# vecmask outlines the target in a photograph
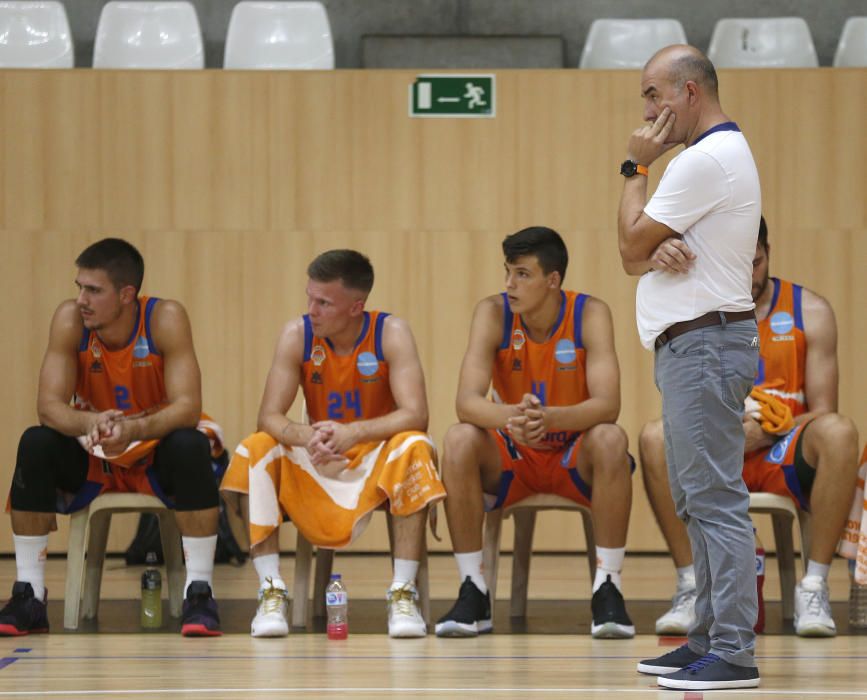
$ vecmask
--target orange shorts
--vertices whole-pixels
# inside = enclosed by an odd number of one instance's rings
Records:
[[[797,507],[809,512],[809,492],[806,493],[798,476],[796,463],[799,451],[798,447],[808,422],[799,426],[781,438],[771,447],[745,454],[743,476],[749,492],[767,492],[791,498]]]
[[[500,453],[502,472],[496,501],[488,505],[487,510],[507,507],[533,494],[555,494],[569,499],[581,505],[590,507],[592,498],[592,487],[581,478],[576,465],[583,438],[583,433],[560,450],[546,451],[536,450],[516,444],[504,431],[490,430],[490,434],[497,444]],[[630,468],[634,472],[635,462],[629,454]]]

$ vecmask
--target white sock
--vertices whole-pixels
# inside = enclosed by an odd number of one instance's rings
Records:
[[[273,553],[258,556],[252,559],[256,571],[258,575],[261,588],[265,586],[268,578],[270,578],[273,585],[286,589],[286,587],[279,570],[279,553]]]
[[[606,581],[608,576],[611,576],[611,581],[619,590],[621,586],[621,572],[625,554],[625,547],[617,548],[607,548],[596,546],[597,562],[597,567],[592,592],[595,593],[602,584]]]
[[[214,558],[217,540],[217,534],[204,537],[194,537],[182,536],[182,543],[186,565],[186,580],[184,589],[186,597],[187,589],[192,581],[207,581],[213,592],[213,574]]]
[[[681,590],[694,589],[696,586],[695,572],[694,565],[692,564],[686,566],[676,568],[677,578],[677,587],[679,591]]]
[[[483,552],[480,550],[475,552],[459,553],[455,553],[455,557],[459,571],[460,579],[462,583],[468,576],[483,595],[488,592],[488,588],[482,572],[483,560]]]
[[[36,536],[13,535],[17,572],[16,580],[31,583],[36,599],[43,601],[45,593],[45,565],[47,554],[48,535]]]
[[[823,581],[827,581],[828,574],[830,569],[830,565],[823,565],[811,559],[808,560],[807,570],[804,578],[811,577],[815,577],[820,579]]]
[[[414,584],[419,566],[419,561],[395,558],[393,565],[393,576],[392,587],[408,584]]]

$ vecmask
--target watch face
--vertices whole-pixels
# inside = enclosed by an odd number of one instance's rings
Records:
[[[622,163],[620,170],[620,174],[626,177],[631,177],[636,174],[637,170],[637,164],[633,161],[627,160]]]

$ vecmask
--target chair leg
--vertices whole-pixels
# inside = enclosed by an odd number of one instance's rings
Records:
[[[90,515],[88,545],[86,554],[85,573],[82,607],[82,614],[85,619],[92,619],[97,616],[99,601],[104,561],[111,518],[111,511],[98,510]]]
[[[595,534],[592,516],[592,512],[588,509],[581,508],[581,512],[583,523],[587,552],[591,589],[595,578],[597,564],[597,560],[595,540]]]
[[[328,585],[333,568],[334,550],[318,547],[316,553],[316,559],[313,594],[313,617],[326,618],[326,611],[325,592]]]
[[[502,520],[503,515],[502,509],[486,512],[484,523],[483,544],[483,572],[485,576],[490,594],[492,619],[493,619],[496,596]]]
[[[307,612],[307,607],[312,559],[312,544],[298,531],[296,543],[294,575],[292,609],[292,627],[297,628],[306,628]]]
[[[773,513],[772,518],[780,578],[782,610],[784,620],[794,619],[794,600],[795,578],[794,551],[792,530],[793,518],[787,513]]]
[[[511,605],[510,612],[512,617],[522,618],[526,616],[526,612],[528,596],[528,586],[532,549],[532,543],[536,519],[536,512],[530,508],[516,508],[512,514],[514,525],[514,542],[512,572]]]
[[[85,546],[89,513],[89,507],[71,514],[69,531],[64,611],[64,628],[74,630],[78,628],[81,599],[84,580]]]
[[[181,536],[178,529],[174,513],[167,509],[157,513],[159,520],[160,534],[164,557],[169,597],[170,616],[177,618],[181,616],[184,596],[184,584],[186,579],[181,541]]]

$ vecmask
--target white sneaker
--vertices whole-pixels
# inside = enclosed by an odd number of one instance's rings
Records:
[[[794,623],[796,632],[799,636],[808,637],[832,637],[836,635],[836,626],[832,616],[827,582],[820,578],[811,576],[805,578],[796,586]]]
[[[413,584],[408,583],[400,585],[393,584],[387,593],[388,609],[388,624],[389,636],[393,638],[405,638],[424,637],[427,633],[427,626],[418,608],[418,593]]]
[[[259,601],[256,614],[251,623],[251,637],[280,637],[287,636],[289,632],[288,615],[288,592],[283,582],[279,579],[275,581],[269,577],[259,590]]]
[[[696,588],[678,589],[672,599],[672,607],[663,615],[657,619],[655,626],[656,634],[661,635],[686,635],[695,619]]]

